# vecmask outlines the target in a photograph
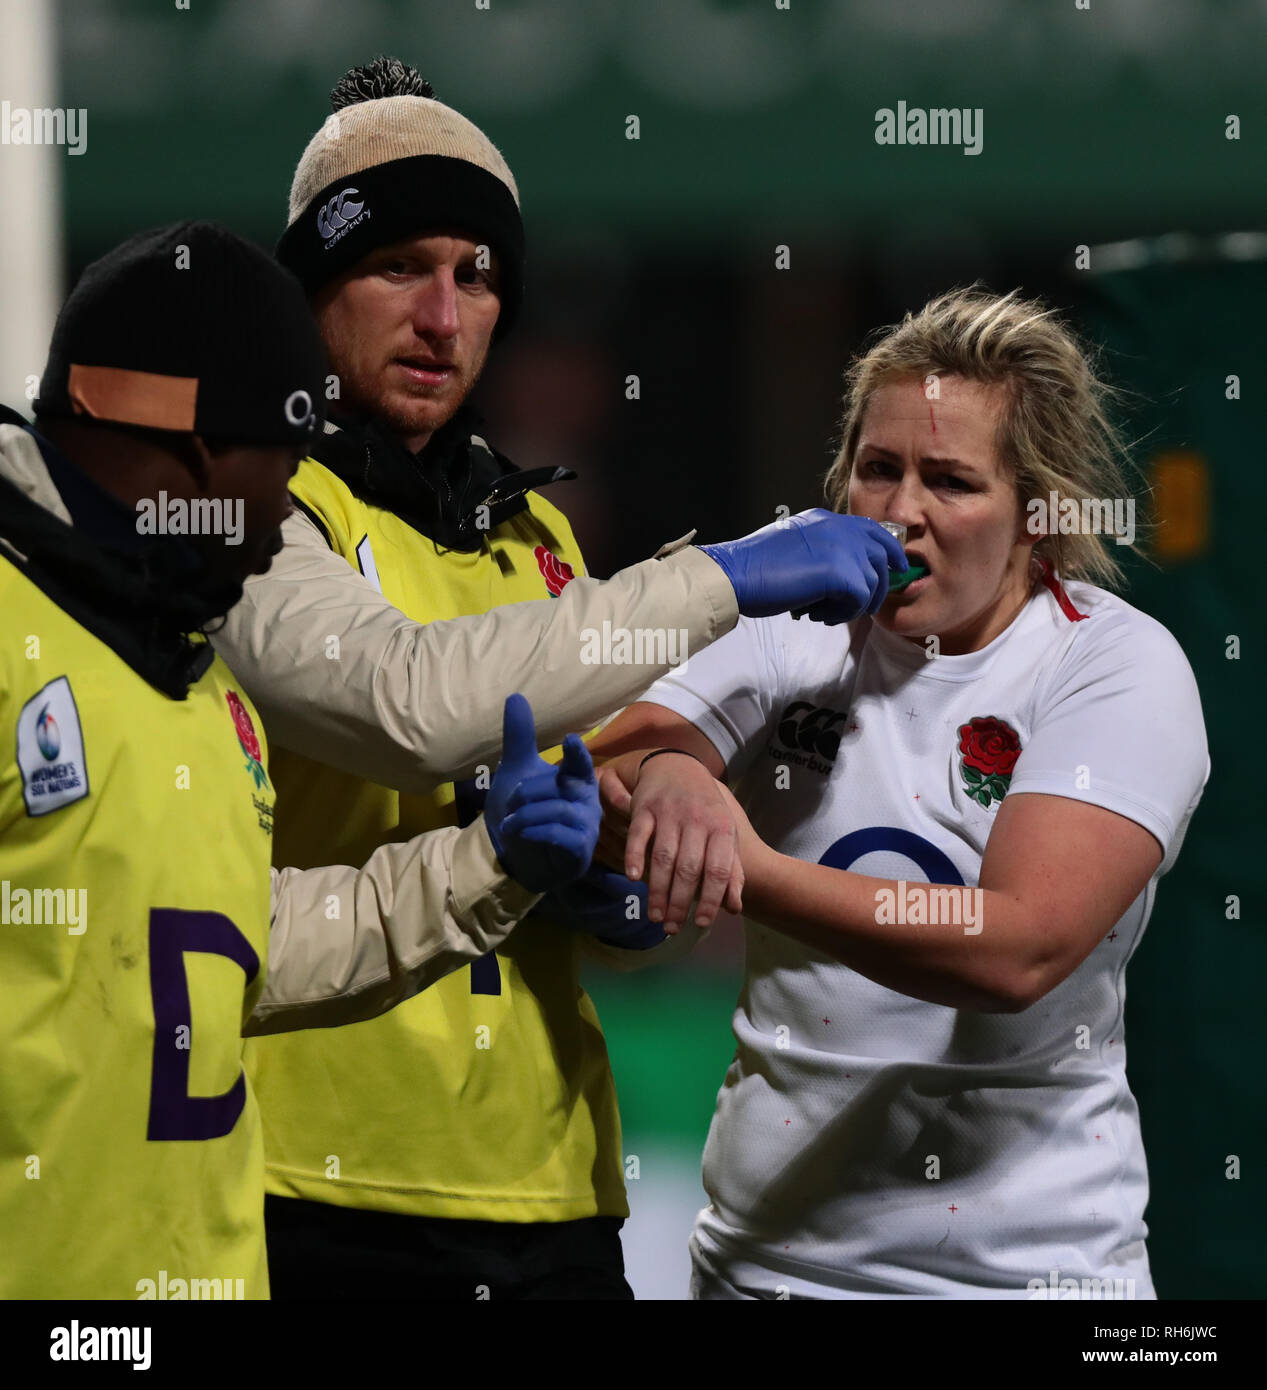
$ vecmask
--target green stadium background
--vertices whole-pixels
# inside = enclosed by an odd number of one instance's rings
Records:
[[[1264,181],[1263,7],[1244,0],[1177,0],[1171,5],[965,4],[745,0],[501,0],[420,5],[399,0],[195,0],[188,10],[148,0],[65,0],[58,9],[59,102],[90,110],[88,154],[61,160],[66,276],[135,228],[179,216],[213,216],[268,244],[280,230],[290,169],[326,112],[325,93],[346,67],[386,50],[418,65],[443,97],[484,125],[506,154],[522,188],[531,247],[526,318],[480,388],[495,440],[519,463],[572,462],[583,476],[563,504],[597,573],[607,573],[694,525],[707,540],[764,524],[777,504],[813,505],[837,418],[840,369],[867,332],[951,284],[974,281],[1050,295],[1105,345],[1111,375],[1141,395],[1129,424],[1177,545],[1131,570],[1130,598],[1174,631],[1198,675],[1213,755],[1211,782],[1129,976],[1129,1072],[1141,1106],[1154,1193],[1148,1215],[1156,1284],[1163,1297],[1262,1297],[1263,887],[1262,629],[1263,402],[1267,373]],[[731,1046],[729,1023],[740,971],[735,924],[718,926],[700,960],[673,970],[589,979],[607,1032],[622,1103],[634,1217],[624,1233],[632,1277],[641,1295],[683,1297],[688,1223],[702,1199],[697,1161]],[[874,112],[897,104],[983,108],[983,153],[877,146]],[[626,373],[641,374],[641,402],[624,400]],[[791,269],[774,271],[774,246],[791,247]],[[1075,270],[1077,246],[1092,247],[1090,269]]]

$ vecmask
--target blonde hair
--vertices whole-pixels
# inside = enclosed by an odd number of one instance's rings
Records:
[[[944,293],[887,330],[852,363],[846,374],[841,444],[824,484],[828,502],[835,511],[847,511],[848,488],[865,411],[875,389],[901,378],[955,375],[983,385],[1002,384],[1006,390],[995,443],[1005,472],[1014,480],[1022,510],[1033,499],[1128,498],[1129,447],[1109,417],[1109,410],[1126,394],[1098,377],[1091,355],[1045,303],[1019,298],[1019,290],[1001,297],[976,285]],[[1048,534],[1035,544],[1035,555],[1045,556],[1061,576],[1119,589],[1125,577],[1105,534]]]

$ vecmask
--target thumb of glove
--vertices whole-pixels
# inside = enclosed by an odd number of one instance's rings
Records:
[[[565,794],[580,798],[587,795],[587,789],[592,786],[596,788],[597,782],[593,761],[586,746],[580,736],[573,733],[565,737],[560,765],[560,788]],[[564,778],[571,779],[570,787],[564,783]]]
[[[529,702],[522,694],[512,693],[505,701],[503,720],[503,741],[501,767],[511,774],[522,775],[538,760],[534,716]]]

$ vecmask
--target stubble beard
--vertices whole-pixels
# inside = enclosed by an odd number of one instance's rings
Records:
[[[355,411],[383,425],[414,453],[426,444],[413,448],[409,442],[426,435],[426,442],[455,416],[468,397],[475,384],[475,379],[465,383],[454,393],[412,395],[383,385],[380,378],[367,384],[358,381],[352,382],[345,394],[345,402]],[[418,408],[423,405],[431,407],[423,411]]]

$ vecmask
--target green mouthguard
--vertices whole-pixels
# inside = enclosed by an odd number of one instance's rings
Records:
[[[929,573],[926,567],[917,564],[903,572],[889,571],[890,580],[889,585],[889,593],[900,591],[913,582],[925,576]]]

